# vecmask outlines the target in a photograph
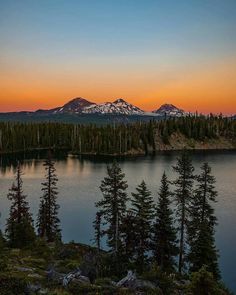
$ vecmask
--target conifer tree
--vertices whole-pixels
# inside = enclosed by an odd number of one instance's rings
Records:
[[[123,217],[122,219],[121,230],[123,244],[124,254],[126,261],[132,262],[135,250],[136,244],[136,236],[135,231],[136,217],[130,208]]]
[[[121,226],[122,218],[126,211],[126,203],[128,199],[127,195],[126,190],[128,186],[126,181],[124,180],[125,176],[120,167],[115,161],[111,166],[107,165],[107,176],[103,179],[101,184],[100,189],[103,194],[103,199],[96,203],[96,207],[101,211],[104,219],[104,223],[107,225],[107,229],[103,231],[107,236],[107,243],[113,253],[117,256],[120,252],[122,247],[121,234],[120,228]]]
[[[194,168],[191,160],[185,150],[177,161],[177,165],[173,167],[174,171],[177,172],[178,176],[176,180],[173,183],[175,186],[174,198],[176,203],[176,213],[178,226],[179,236],[179,249],[178,270],[181,275],[184,265],[186,244],[187,240],[187,229],[189,217],[189,213],[190,203],[192,199],[192,194],[194,178],[193,171],[194,173]]]
[[[59,206],[57,203],[57,194],[58,196],[57,185],[58,179],[56,175],[56,170],[54,166],[54,163],[51,158],[51,154],[49,152],[48,158],[45,162],[44,165],[46,173],[45,176],[46,180],[42,184],[42,190],[43,194],[41,198],[38,216],[37,227],[38,225],[38,233],[39,237],[45,238],[49,242],[53,242],[60,239],[61,237],[60,233],[61,231],[59,226],[60,222],[58,215]]]
[[[132,205],[132,211],[135,217],[135,221],[134,230],[136,238],[135,237],[136,243],[135,256],[137,268],[140,273],[143,273],[147,260],[147,253],[150,249],[152,222],[154,212],[153,209],[154,208],[153,199],[150,192],[147,187],[146,183],[143,180],[140,185],[136,188],[136,192],[132,193],[132,197],[131,201]]]
[[[197,181],[197,187],[195,191],[194,199],[192,201],[190,213],[190,220],[188,229],[190,250],[189,256],[190,268],[191,271],[197,271],[204,265],[206,266],[208,271],[212,272],[215,278],[219,279],[220,275],[217,261],[218,255],[216,250],[214,237],[216,221],[217,220],[214,214],[214,209],[211,204],[216,202],[217,191],[215,189],[215,178],[211,174],[211,168],[208,163],[204,163],[201,168],[201,173],[196,177]]]
[[[95,220],[94,220],[93,224],[95,235],[94,240],[96,244],[97,249],[100,250],[101,240],[103,234],[101,229],[102,217],[102,213],[98,211],[96,214]]]
[[[35,239],[35,235],[33,225],[33,221],[32,216],[29,210],[30,210],[29,205],[26,199],[26,195],[24,195],[23,190],[22,172],[21,167],[18,161],[16,174],[15,181],[10,189],[7,197],[11,201],[10,212],[6,227],[6,234],[8,242],[10,247],[14,247],[21,248],[31,244]]]
[[[154,258],[158,266],[164,271],[173,271],[175,265],[174,258],[178,253],[178,249],[176,245],[177,241],[176,240],[176,230],[173,225],[173,213],[170,207],[171,203],[170,199],[172,195],[169,189],[169,183],[166,175],[164,171],[161,181],[161,186],[159,192],[158,202],[156,207],[155,222],[153,228],[154,231],[153,236],[153,250]]]

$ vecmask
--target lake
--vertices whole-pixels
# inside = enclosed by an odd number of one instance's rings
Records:
[[[63,240],[66,242],[73,240],[83,243],[92,243],[93,233],[92,222],[94,219],[96,210],[94,204],[97,201],[102,197],[99,187],[101,181],[105,175],[106,171],[106,165],[112,162],[112,158],[106,157],[89,157],[73,156],[65,152],[61,152],[54,155],[56,164],[57,173],[59,180],[58,184],[59,192],[58,201],[60,205],[60,216]],[[219,250],[220,258],[220,267],[224,281],[230,289],[236,291],[236,202],[236,151],[208,151],[204,152],[192,152],[192,159],[197,173],[202,163],[206,161],[211,165],[213,173],[217,181],[216,186],[219,193],[218,198],[218,202],[215,207],[218,224],[216,232],[216,243]],[[0,158],[1,167],[0,174],[0,209],[1,213],[0,226],[3,230],[9,209],[9,202],[6,197],[13,180],[15,169],[16,159],[21,159],[23,164],[23,169],[24,191],[27,195],[34,218],[36,218],[41,192],[41,183],[44,178],[44,172],[43,161],[47,155],[44,151],[40,153],[36,153],[5,155]],[[122,158],[117,159],[126,175],[129,186],[128,193],[134,191],[136,186],[143,180],[145,180],[155,199],[157,199],[157,193],[160,183],[160,179],[163,172],[165,170],[170,180],[176,177],[171,167],[176,163],[177,152],[158,153],[154,156]]]

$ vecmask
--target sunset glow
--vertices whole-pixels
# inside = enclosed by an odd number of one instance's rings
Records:
[[[31,110],[61,106],[73,97],[82,97],[95,102],[111,101],[121,97],[141,108],[148,111],[154,110],[164,103],[171,103],[188,111],[208,112],[231,114],[236,113],[236,54],[235,21],[236,2],[231,0],[225,1],[212,0],[198,1],[173,1],[171,6],[164,1],[111,1],[69,1],[55,1],[14,1],[0,1],[0,112]]]

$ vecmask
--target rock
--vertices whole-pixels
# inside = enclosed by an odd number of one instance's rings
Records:
[[[116,285],[118,287],[122,287],[133,288],[133,284],[134,285],[136,280],[137,280],[135,273],[131,272],[133,271],[128,271],[127,276],[120,280]]]
[[[71,281],[78,284],[90,284],[90,281],[88,277],[81,275],[81,271],[79,268],[75,270],[76,271],[71,272],[63,277],[63,279],[62,283],[65,288]]]
[[[33,268],[25,267],[21,267],[15,266],[15,269],[21,272],[33,272],[36,270]]]
[[[135,290],[139,290],[146,289],[155,290],[159,289],[155,284],[149,281],[140,279],[137,279],[136,275],[132,271],[128,271],[127,276],[125,277],[117,283],[116,284],[117,287],[123,287]]]
[[[41,279],[44,277],[36,273],[31,273],[27,275],[29,276],[27,277],[34,278]]]

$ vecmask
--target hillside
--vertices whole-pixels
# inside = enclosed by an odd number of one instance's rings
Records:
[[[17,249],[1,248],[0,257],[0,295],[34,295],[38,294],[51,295],[143,295],[165,295],[169,294],[174,295],[196,295],[193,290],[201,285],[197,278],[201,278],[204,282],[209,290],[216,290],[218,295],[230,295],[226,288],[214,280],[209,272],[201,270],[191,277],[181,277],[174,274],[170,276],[163,274],[157,269],[153,269],[141,276],[137,276],[132,271],[126,276],[128,270],[124,269],[123,276],[117,277],[113,275],[112,265],[110,262],[111,258],[109,253],[102,251],[98,253],[96,248],[89,246],[72,242],[68,244],[51,244],[47,245],[44,241],[39,239],[35,244],[28,248],[24,249]]]

